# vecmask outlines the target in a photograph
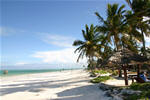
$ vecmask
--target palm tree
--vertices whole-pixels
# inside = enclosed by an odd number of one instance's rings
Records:
[[[141,33],[137,30],[137,24],[134,23],[138,23],[137,17],[132,14],[134,13],[130,11],[126,11],[125,17],[126,21],[125,20],[126,25],[125,23],[125,28],[124,33],[128,33],[125,35],[126,38],[123,37],[122,39],[123,45],[125,44],[127,46],[125,47],[132,51],[137,52],[139,47],[138,44],[138,43],[142,42],[142,37]],[[125,42],[127,42],[127,43],[123,43]]]
[[[73,44],[73,46],[77,46],[79,47],[75,50],[75,54],[78,50],[79,55],[77,61],[78,62],[81,57],[82,59],[85,55],[88,59],[89,64],[92,64],[93,60],[94,62],[94,57],[98,57],[99,56],[97,52],[98,50],[98,43],[99,39],[96,33],[97,33],[96,27],[94,27],[93,23],[90,27],[89,29],[88,25],[85,25],[86,30],[82,30],[82,34],[84,39],[84,41],[80,40],[75,40]]]
[[[136,20],[138,21],[134,24],[138,25],[136,26],[138,30],[140,30],[142,42],[143,43],[142,52],[143,50],[143,55],[147,56],[146,55],[146,51],[145,40],[144,35],[146,36],[150,36],[150,31],[149,33],[150,28],[148,27],[150,27],[147,22],[149,21],[143,21],[143,17],[145,16],[150,17],[150,0],[126,0],[126,1],[129,5],[133,11],[134,13],[133,12],[133,17],[130,18],[134,19],[132,21]],[[150,24],[150,19],[149,22]]]
[[[145,16],[149,17],[150,15],[150,11],[149,13],[150,9],[150,0],[126,0],[126,1],[132,10],[137,13],[137,14],[141,16]]]
[[[99,32],[104,34],[106,37],[107,42],[111,44],[115,44],[113,45],[115,46],[117,50],[121,48],[121,44],[120,46],[121,41],[122,33],[124,29],[124,16],[125,10],[123,10],[125,6],[126,5],[123,5],[119,8],[118,4],[112,4],[114,5],[108,4],[107,7],[107,17],[105,21],[104,18],[102,18],[98,12],[95,13],[98,18],[102,24],[103,25],[99,26],[98,27]]]
[[[108,40],[104,42],[106,42],[112,45],[113,43],[114,45],[114,47],[118,50],[122,48],[121,41],[122,41],[122,37],[125,35],[123,34],[125,29],[125,16],[124,18],[125,11],[124,9],[125,5],[122,5],[120,8],[118,4],[112,4],[114,5],[108,4],[107,7],[107,16],[106,20],[101,16],[100,15],[98,12],[95,13],[98,18],[101,21],[99,22],[103,25],[98,26],[98,30],[99,32],[104,34],[105,36],[105,40]],[[119,76],[121,77],[121,70],[118,72],[120,72]],[[125,38],[124,40],[126,40]]]

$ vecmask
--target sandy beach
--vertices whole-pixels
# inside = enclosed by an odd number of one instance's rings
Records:
[[[71,71],[72,70],[68,71],[56,72],[45,73],[29,74],[16,76],[6,77],[1,77],[0,94],[0,100],[108,100],[111,99],[105,96],[104,97],[104,92],[99,89],[98,84],[93,84],[89,82],[90,78],[88,72],[81,70],[75,70]]]

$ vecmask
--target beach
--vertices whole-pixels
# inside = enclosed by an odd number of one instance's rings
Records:
[[[89,82],[91,78],[89,77],[89,73],[83,70],[66,70],[68,71],[54,72],[39,73],[33,74],[28,74],[15,76],[5,77],[1,77],[0,88],[0,100],[109,100],[110,98],[105,96],[103,91],[99,89],[99,84],[94,84]]]

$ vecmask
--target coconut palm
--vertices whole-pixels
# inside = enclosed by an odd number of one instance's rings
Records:
[[[100,40],[97,35],[96,33],[97,33],[96,27],[94,27],[93,23],[90,27],[89,29],[88,25],[85,25],[86,30],[82,30],[82,34],[84,39],[84,41],[80,40],[75,40],[73,44],[73,46],[77,46],[79,47],[75,50],[75,54],[77,51],[79,54],[77,61],[78,62],[80,58],[83,58],[84,56],[88,58],[89,65],[90,63],[91,65],[94,60],[94,57],[99,57],[99,55],[97,51],[98,51],[98,45],[99,47],[98,41]]]
[[[144,21],[143,22],[143,17],[145,16],[150,17],[150,0],[126,0],[129,5],[132,9],[134,13],[133,12],[132,21],[130,22],[137,20],[136,23],[132,22],[137,25],[138,26],[136,26],[138,30],[140,30],[142,42],[143,43],[142,52],[143,50],[143,55],[146,55],[146,49],[144,35],[146,36],[150,36],[150,31],[149,33],[150,27],[147,22],[149,21],[150,24],[150,20]]]
[[[138,16],[150,16],[150,0],[126,0],[126,1],[133,11],[137,13],[138,14],[140,15]]]
[[[125,23],[125,28],[124,33],[125,33],[127,34],[123,36],[122,41],[124,43],[121,43],[125,46],[126,44],[126,48],[127,48],[132,51],[137,52],[139,47],[137,43],[143,42],[142,41],[142,37],[141,33],[137,30],[137,24],[134,23],[138,23],[138,20],[136,20],[136,16],[133,15],[133,12],[129,11],[126,11],[125,17],[126,21],[125,20],[126,25]]]
[[[119,7],[118,4],[112,4],[114,5],[108,4],[107,7],[107,16],[106,21],[103,17],[102,18],[98,12],[95,13],[98,18],[101,21],[99,22],[103,24],[99,26],[98,27],[99,32],[104,34],[106,37],[107,42],[111,44],[115,44],[113,45],[115,46],[117,50],[121,48],[121,41],[122,33],[124,29],[125,25],[124,27],[124,16],[125,10],[123,10],[125,6],[126,5],[121,5],[123,6]]]
[[[112,43],[117,50],[118,50],[122,48],[122,43],[124,42],[121,42],[124,35],[123,32],[124,34],[125,26],[126,26],[125,23],[125,16],[124,18],[125,11],[124,9],[125,5],[123,5],[119,7],[119,5],[117,4],[112,4],[114,5],[108,4],[107,7],[107,16],[105,20],[98,12],[95,13],[99,20],[102,25],[98,26],[98,30],[99,32],[104,34],[106,42],[112,45]],[[121,73],[119,73],[120,78],[122,76]],[[125,38],[124,41],[126,40]],[[118,71],[120,72],[122,71]]]

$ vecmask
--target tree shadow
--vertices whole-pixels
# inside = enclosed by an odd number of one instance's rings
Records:
[[[58,98],[54,99],[55,98],[49,100],[109,100],[112,98],[108,97],[107,98],[104,94],[106,93],[104,91],[100,90],[98,84],[92,84],[94,85],[90,85],[74,88],[70,89],[62,91],[62,92],[57,93]]]
[[[88,79],[84,80],[75,81],[71,82],[73,81],[68,81],[71,79],[68,79],[64,80],[50,81],[46,81],[42,82],[44,81],[38,82],[33,82],[32,80],[30,84],[30,82],[28,83],[24,83],[16,84],[4,85],[0,87],[4,87],[0,89],[0,96],[3,96],[4,95],[13,93],[18,92],[28,91],[29,92],[36,92],[45,91],[43,90],[47,88],[51,89],[55,88],[62,87],[77,83],[89,81]]]

